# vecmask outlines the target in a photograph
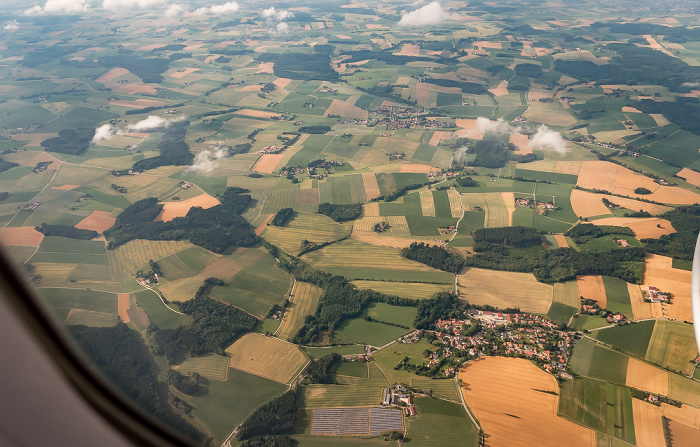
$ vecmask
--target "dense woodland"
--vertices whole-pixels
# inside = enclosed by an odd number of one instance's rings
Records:
[[[47,151],[63,153],[74,155],[81,155],[87,150],[94,135],[95,131],[93,128],[80,128],[78,129],[64,129],[58,132],[58,136],[47,139],[41,142],[41,146]]]
[[[239,335],[252,331],[258,321],[255,317],[237,308],[212,299],[208,297],[197,296],[191,300],[181,303],[180,310],[184,313],[192,316],[193,320],[191,324],[172,329],[160,329],[156,331],[154,339],[160,354],[164,355],[172,365],[187,357],[201,355],[207,352],[212,352],[222,355],[225,348],[229,346]]]
[[[438,245],[432,245],[422,242],[413,242],[410,246],[401,250],[401,255],[407,259],[417,261],[436,269],[458,274],[464,266],[464,259],[459,255],[453,253]]]
[[[11,162],[9,162],[1,158],[0,159],[0,172],[3,172],[14,167],[20,166],[19,164]]]
[[[334,367],[343,359],[338,353],[333,353],[322,357],[317,360],[312,361],[305,373],[305,383],[312,384],[326,384],[335,383],[334,377],[332,373]]]
[[[167,222],[153,221],[163,209],[157,198],[149,198],[138,201],[124,210],[117,218],[114,226],[104,233],[109,242],[108,249],[112,249],[132,240],[137,239],[160,240],[186,240],[216,253],[222,253],[236,246],[248,247],[258,242],[252,227],[240,214],[246,209],[251,199],[244,189],[229,187],[220,199],[221,204],[208,209],[194,207],[189,210],[186,216],[176,218]]]
[[[461,318],[460,307],[460,302],[458,296],[451,292],[438,292],[429,300],[424,300],[420,301],[414,325],[415,329],[431,329],[437,319]]]
[[[633,232],[630,228],[621,226],[599,225],[584,223],[580,223],[569,230],[565,233],[566,236],[570,236],[575,243],[582,244],[596,238],[610,234],[617,234],[630,236],[634,236]]]
[[[295,211],[291,208],[282,208],[276,213],[271,222],[272,225],[277,226],[283,226],[290,220],[294,217]]]
[[[35,230],[47,236],[58,236],[76,239],[89,240],[99,236],[100,235],[96,231],[84,229],[78,229],[73,226],[65,225],[56,225],[43,223],[40,225],[35,227]]]
[[[470,147],[470,153],[477,154],[474,160],[467,163],[470,166],[477,166],[489,168],[499,168],[504,167],[509,160],[516,156],[513,152],[515,147],[511,143],[505,144],[495,140],[479,140]]]
[[[541,244],[542,240],[540,234],[532,227],[514,226],[512,227],[490,228],[477,229],[473,231],[474,251],[484,251],[488,248],[490,244],[497,244],[502,246],[523,247]]]
[[[700,230],[700,206],[689,206],[687,207],[679,207],[674,210],[662,214],[661,217],[669,220],[676,231],[675,233],[664,235],[657,239],[650,238],[640,240],[648,252],[680,259],[692,260],[698,233]]]
[[[298,388],[294,388],[264,404],[256,409],[241,425],[238,431],[237,438],[240,440],[245,440],[253,438],[257,436],[289,434],[293,431],[297,410],[297,406]]]
[[[206,439],[202,433],[173,411],[167,402],[167,388],[164,383],[158,382],[151,356],[138,333],[131,330],[124,322],[112,327],[96,328],[82,326],[68,326],[67,330],[85,354],[115,386],[146,412],[152,415],[196,444],[203,444]]]
[[[317,80],[334,82],[339,79],[338,73],[331,68],[329,55],[325,52],[318,52],[319,51],[310,54],[304,53],[285,53],[281,54],[273,53],[264,53],[257,57],[259,61],[266,62],[274,62],[273,72],[276,77],[288,78],[298,80]]]
[[[159,156],[143,159],[134,163],[132,170],[143,171],[156,168],[162,166],[174,165],[178,166],[191,165],[195,156],[189,151],[189,146],[184,140],[187,131],[186,128],[190,123],[187,121],[175,121],[163,130],[164,134],[157,146],[160,152]]]
[[[344,204],[333,204],[326,202],[320,204],[319,207],[318,213],[326,215],[338,222],[353,220],[359,217],[362,210],[362,206],[360,203],[343,205]]]

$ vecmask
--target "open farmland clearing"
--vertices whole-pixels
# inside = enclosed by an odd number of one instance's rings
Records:
[[[206,193],[189,199],[176,202],[160,202],[163,204],[163,208],[160,214],[156,217],[155,221],[170,221],[177,217],[184,217],[192,207],[200,207],[206,209],[219,205],[219,201],[215,198]]]
[[[158,288],[163,294],[168,301],[179,301],[183,302],[194,298],[196,292],[202,284],[203,280],[201,277],[189,277],[176,280],[165,283],[159,284]]]
[[[651,238],[658,238],[663,235],[674,233],[675,230],[670,222],[666,219],[654,218],[638,218],[612,217],[591,221],[596,225],[604,225],[625,226],[630,228],[634,232],[636,239]]]
[[[491,447],[506,446],[510,447],[539,445],[557,447],[563,445],[589,447],[595,446],[595,432],[556,416],[559,388],[554,377],[541,370],[525,359],[488,357],[470,363],[459,371],[459,377],[462,381],[462,392],[467,403],[481,424]],[[547,436],[543,437],[539,427],[547,426]],[[494,393],[493,389],[500,389],[502,393]],[[503,399],[503,395],[507,395],[509,399]]]
[[[18,246],[24,246],[39,247],[44,238],[43,234],[35,230],[34,227],[8,227],[2,229],[0,232],[0,240],[3,245]]]
[[[430,299],[436,292],[453,291],[453,286],[446,284],[439,284],[417,283],[408,282],[378,281],[356,280],[351,282],[359,289],[371,289],[375,291],[389,295],[396,295],[404,298],[415,299]]]
[[[230,367],[237,369],[282,383],[289,383],[296,374],[306,362],[306,358],[301,352],[298,347],[290,343],[274,338],[250,332],[242,337],[227,348],[226,352],[230,359]]]
[[[509,226],[511,219],[511,214],[505,201],[504,196],[500,193],[466,193],[462,195],[462,202],[466,210],[471,210],[476,206],[486,211],[484,227],[488,228],[496,228]]]
[[[229,362],[229,358],[211,353],[196,357],[191,357],[173,368],[183,374],[188,374],[197,373],[210,380],[224,381],[228,378]]]
[[[499,308],[511,308],[518,307],[524,312],[546,314],[551,305],[553,297],[553,286],[537,282],[533,274],[499,271],[495,271],[476,268],[467,268],[460,273],[458,279],[459,293],[460,297],[474,304],[489,305]]]
[[[293,337],[303,325],[305,316],[313,314],[316,310],[323,290],[314,285],[302,282],[297,282],[292,294],[289,299],[291,305],[287,309],[278,330],[275,335],[284,339],[289,339]]]
[[[283,227],[268,226],[263,233],[263,237],[279,247],[288,253],[296,255],[302,250],[302,241],[307,240],[319,244],[327,242],[331,242],[348,237],[352,228],[350,223],[337,223],[325,215],[304,213],[298,213],[294,218]]]
[[[375,364],[369,363],[368,378],[361,378],[349,376],[336,376],[336,384],[314,384],[305,386],[303,402],[306,408],[353,407],[360,407],[374,405],[381,402],[382,392],[389,384],[385,376]]]
[[[607,298],[602,276],[598,275],[589,275],[585,276],[577,276],[578,295],[584,298],[596,300],[601,308],[606,308],[607,304]]]
[[[432,191],[428,190],[421,190],[419,193],[420,199],[421,211],[423,216],[431,217],[435,217],[435,208]]]
[[[672,268],[672,258],[657,255],[647,254],[645,261],[644,279],[642,283],[646,286],[653,286],[664,292],[670,292],[673,296],[671,304],[663,304],[664,313],[666,318],[684,321],[692,321],[692,316],[690,294],[691,271]]]
[[[206,267],[197,275],[202,278],[214,277],[219,278],[225,281],[229,281],[237,274],[257,261],[264,256],[264,252],[260,250],[252,248],[238,247],[232,255],[221,256],[214,259],[206,265]]]
[[[669,396],[669,373],[666,371],[643,362],[634,358],[630,358],[628,363],[626,385],[638,389],[665,396]]]
[[[107,251],[110,267],[113,272],[113,276],[123,278],[128,278],[132,272],[139,267],[146,265],[150,259],[156,261],[193,246],[192,244],[182,241],[157,241],[135,240],[126,243],[114,249]]]
[[[75,225],[75,228],[97,231],[98,233],[102,233],[113,226],[116,219],[111,217],[111,213],[104,211],[93,211],[90,215]]]
[[[666,368],[676,371],[680,371],[687,376],[693,372],[693,366],[692,362],[697,354],[697,347],[695,343],[692,326],[683,323],[660,320],[656,322],[646,354],[646,360]]]
[[[572,189],[570,199],[573,210],[576,215],[583,218],[602,215],[610,215],[613,213],[602,203],[602,196],[577,189]]]
[[[415,378],[411,380],[411,387],[422,390],[432,390],[432,397],[456,403],[460,403],[459,390],[458,386],[456,382],[448,379],[442,380],[426,378]]]

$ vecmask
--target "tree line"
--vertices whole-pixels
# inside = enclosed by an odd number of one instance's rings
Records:
[[[100,235],[96,231],[84,229],[78,229],[73,226],[65,225],[55,225],[44,223],[35,227],[35,230],[47,236],[57,236],[83,240],[89,240],[99,236]]]
[[[630,228],[622,226],[602,225],[598,225],[586,223],[580,223],[564,233],[567,236],[571,237],[574,242],[578,244],[582,244],[599,237],[610,234],[618,234],[630,236],[634,236],[633,232]]]

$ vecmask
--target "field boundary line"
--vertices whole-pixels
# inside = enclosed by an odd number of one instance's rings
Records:
[[[277,334],[284,323],[284,322],[287,317],[288,312],[285,312],[280,324],[277,329],[272,335],[276,337]],[[295,279],[292,275],[293,280],[293,284],[288,297],[292,298],[294,293],[294,292],[297,282],[296,277]]]
[[[469,416],[471,420],[479,431],[483,431],[483,430],[476,418],[472,414],[465,400],[458,381],[459,380],[457,375],[455,375],[455,384],[458,389],[458,394],[462,405],[465,410]]]
[[[171,308],[165,301],[161,294],[159,293],[154,289],[148,286],[144,285],[142,285],[144,288],[150,290],[158,296],[166,308],[167,308],[177,314],[183,315],[187,315],[187,314],[177,311]]]

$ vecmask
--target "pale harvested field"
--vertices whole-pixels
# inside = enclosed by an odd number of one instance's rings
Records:
[[[336,37],[337,37],[344,40],[352,40],[352,37],[342,34],[337,34]]]
[[[179,365],[174,366],[174,369],[179,371],[184,374],[190,374],[195,372],[211,380],[224,381],[227,379],[229,366],[229,358],[210,353],[209,353],[196,357],[192,357],[184,361]]]
[[[297,282],[293,293],[289,299],[291,305],[287,307],[284,317],[275,335],[284,339],[288,339],[294,336],[299,330],[303,326],[305,317],[314,313],[318,307],[318,303],[323,292],[323,290],[316,286],[308,283],[301,282]]]
[[[33,228],[35,227],[9,227],[1,230],[0,233],[0,244],[11,246],[27,246],[38,247],[41,243],[43,241],[44,235]]]
[[[257,237],[263,233],[274,216],[274,214],[269,214],[261,224],[256,228],[255,233]]]
[[[590,299],[596,300],[601,308],[606,308],[607,304],[607,299],[602,276],[598,275],[588,275],[584,276],[577,276],[577,283],[579,296]]]
[[[666,318],[692,322],[692,316],[690,292],[691,284],[691,272],[684,270],[672,268],[672,259],[668,257],[657,255],[647,254],[645,261],[645,267],[643,285],[650,286],[654,286],[665,292],[673,293],[672,304],[663,304]]]
[[[386,221],[386,217],[378,216],[364,216],[354,221],[353,226],[353,231],[369,232],[373,232],[375,225],[383,221]]]
[[[284,154],[263,154],[254,165],[251,170],[257,172],[271,174],[275,170],[277,166],[284,156]]]
[[[535,90],[531,88],[527,93],[527,97],[529,101],[537,101],[541,99],[545,99],[550,98],[554,95],[552,91],[544,90]]]
[[[95,231],[101,234],[114,225],[116,219],[112,217],[110,212],[102,211],[93,211],[90,215],[75,225],[75,228]]]
[[[203,278],[198,276],[188,277],[175,280],[170,282],[159,284],[158,288],[163,294],[168,301],[179,301],[184,302],[193,299],[198,289],[202,286]]]
[[[434,200],[433,196],[432,191],[428,190],[421,190],[419,193],[421,209],[422,215],[428,217],[435,217],[435,213]]]
[[[437,146],[442,140],[446,140],[450,139],[452,135],[452,131],[435,131],[432,136],[429,142],[430,146],[431,145]]]
[[[403,44],[400,52],[393,54],[400,56],[419,56],[420,54],[420,47],[419,45],[411,44]]]
[[[614,192],[615,180],[619,166],[613,163],[602,161],[583,161],[577,182],[578,186],[589,189],[594,189],[605,190],[610,192]]]
[[[362,290],[369,289],[389,295],[395,295],[406,298],[413,299],[430,299],[436,292],[450,291],[454,290],[452,285],[448,284],[411,283],[407,282],[380,281],[361,280],[351,281],[357,288]]]
[[[684,167],[681,171],[676,174],[679,177],[685,178],[687,182],[692,184],[696,186],[700,186],[700,173]]]
[[[576,120],[574,117],[564,110],[560,103],[555,102],[547,103],[537,101],[535,102],[530,102],[527,110],[521,115],[524,117],[535,122],[555,126],[569,126],[575,124]]]
[[[184,71],[178,71],[170,74],[169,76],[178,79],[182,78],[194,72],[201,70],[202,69],[198,68],[189,67],[184,69]]]
[[[631,210],[636,211],[640,211],[644,210],[652,214],[660,214],[664,212],[668,211],[672,209],[671,207],[643,202],[637,200],[625,198],[609,195],[599,195],[600,198],[604,197],[610,201],[618,205]]]
[[[462,381],[462,392],[466,402],[482,425],[486,438],[486,447],[530,447],[534,446],[547,447],[596,447],[596,432],[557,416],[559,396],[554,394],[545,393],[537,390],[547,391],[558,394],[559,388],[554,377],[541,370],[525,359],[498,357],[487,357],[470,363],[459,371],[459,377]]]
[[[285,89],[292,81],[292,79],[286,78],[279,78],[272,82],[277,86],[277,87],[281,89]]]
[[[274,64],[273,62],[262,62],[258,65],[256,73],[271,73],[273,72]]]
[[[669,396],[669,379],[668,372],[659,368],[654,367],[631,356],[628,362],[626,382],[627,386],[633,387],[638,389],[665,396]]]
[[[651,117],[655,120],[656,124],[660,126],[664,126],[670,124],[670,121],[662,114],[650,114]]]
[[[65,282],[70,274],[77,265],[78,264],[39,262],[33,262],[32,265],[34,265],[36,273],[41,276],[43,282],[49,282],[54,281],[59,282]]]
[[[127,84],[122,87],[127,91],[128,94],[133,95],[141,93],[149,93],[153,94],[157,92],[157,91],[154,87],[150,85],[142,84],[130,83],[132,84]]]
[[[392,236],[386,236],[380,235],[372,231],[363,231],[353,230],[351,237],[352,239],[379,247],[404,248],[408,247],[412,242],[430,242],[426,239],[408,238]]]
[[[110,70],[95,80],[98,82],[103,83],[110,82],[116,78],[124,75],[130,73],[127,69],[118,67]]]
[[[554,235],[554,239],[555,239],[557,243],[560,248],[565,248],[569,247],[568,242],[565,237],[566,236],[562,235],[556,234],[558,235]]]
[[[255,333],[248,333],[231,345],[225,351],[230,358],[230,366],[237,369],[282,383],[289,383],[299,370],[306,362],[306,358],[297,346],[281,340]]]
[[[625,226],[630,228],[638,239],[649,238],[658,238],[662,235],[676,232],[668,220],[653,217],[649,218],[635,218],[613,217],[591,221],[596,225],[606,225]],[[656,226],[661,224],[661,229]]]
[[[166,44],[150,44],[138,48],[139,51],[149,51],[166,46]]]
[[[667,186],[659,186],[659,188],[650,195],[642,196],[631,194],[634,197],[641,197],[650,199],[661,203],[676,204],[689,204],[700,203],[700,194],[677,187]]]
[[[192,207],[200,207],[206,209],[219,205],[219,200],[205,193],[198,196],[185,200],[174,202],[159,202],[163,204],[163,208],[160,214],[156,217],[155,221],[170,221],[177,217],[184,217]]]
[[[107,251],[111,270],[113,271],[114,276],[128,276],[133,270],[146,264],[150,259],[157,261],[185,249],[194,246],[188,242],[180,241],[156,241],[134,240],[120,246],[112,250]]]
[[[279,117],[279,114],[271,112],[249,109],[242,109],[233,113],[240,115],[255,117],[268,119],[272,119],[274,117]]]
[[[436,169],[426,164],[419,164],[405,163],[401,165],[399,172],[404,173],[423,173],[427,174]]]
[[[455,119],[455,122],[456,126],[461,128],[468,129],[472,129],[476,127],[476,119],[463,119],[457,118],[459,119]]]
[[[680,408],[670,405],[662,403],[661,408],[666,417],[687,426],[700,431],[700,409],[684,404]]]
[[[613,192],[619,194],[635,196],[634,189],[638,187],[644,187],[654,192],[660,185],[656,183],[650,178],[636,173],[624,167],[620,167],[617,171],[617,175],[615,181],[615,187]]]
[[[260,259],[265,254],[261,251],[253,248],[238,247],[232,256],[223,256],[214,260],[205,267],[198,275],[201,278],[216,277],[225,281],[229,281],[242,270]]]
[[[667,445],[666,444],[662,422],[662,412],[660,408],[656,406],[638,399],[632,398],[632,404],[636,443],[637,447],[655,447]]]
[[[629,292],[632,309],[635,319],[662,318],[661,305],[657,303],[656,304],[643,301],[642,291],[639,285],[627,283],[628,292]]]
[[[17,134],[12,134],[11,137],[14,141],[22,142],[26,141],[27,143],[26,147],[41,147],[40,143],[46,139],[58,136],[58,133],[19,133]],[[46,160],[48,161],[54,161],[53,160]]]
[[[380,215],[379,202],[374,202],[363,205],[362,216],[369,217],[379,217]],[[368,185],[368,181],[365,180],[365,189],[369,200],[370,197]],[[374,181],[376,184],[376,178],[373,174],[369,174],[374,177]],[[364,174],[363,175],[363,181],[364,179]],[[378,190],[378,185],[377,188]]]
[[[131,320],[128,311],[130,308],[130,293],[119,293],[118,296],[118,315],[123,323],[129,323]]]
[[[133,101],[125,100],[113,100],[109,102],[109,105],[112,106],[126,107],[136,109],[142,109],[148,107],[164,105],[165,103],[160,101],[154,100],[138,99]]]
[[[478,205],[486,211],[484,225],[487,228],[507,227],[511,221],[511,211],[505,201],[504,196],[500,193],[463,193],[462,199],[465,209],[471,209]]]
[[[57,190],[61,190],[66,191],[74,189],[80,186],[81,185],[61,185],[63,186],[52,187],[52,189]]]
[[[513,192],[502,192],[501,195],[507,211],[508,213],[508,226],[513,226],[513,214],[515,210],[515,198]]]
[[[622,112],[629,113],[642,113],[641,111],[635,108],[627,106],[623,106],[622,108]]]
[[[508,87],[508,80],[504,80],[496,87],[487,91],[491,92],[494,96],[505,96],[509,94]]]
[[[474,47],[493,49],[502,49],[502,44],[499,42],[477,41],[476,41],[472,43]]]
[[[515,145],[517,149],[515,153],[522,155],[532,154],[532,147],[531,149],[528,135],[524,134],[520,134],[512,133],[509,138],[509,142]]]
[[[261,85],[247,85],[238,89],[239,92],[248,92],[261,91],[263,86]]]
[[[460,193],[453,189],[447,190],[447,193],[452,217],[457,218],[461,217],[463,213]]]
[[[325,116],[332,115],[338,115],[344,118],[351,118],[366,119],[368,116],[368,112],[363,109],[347,103],[347,102],[334,99],[331,104],[325,112]]]
[[[546,314],[552,302],[553,296],[553,287],[549,285],[538,282],[532,274],[489,270],[476,268],[466,268],[459,274],[458,281],[460,295],[473,304],[483,305],[487,304],[499,308],[518,307],[524,312]]]
[[[370,200],[374,198],[379,197],[381,194],[376,177],[374,173],[363,173],[362,175],[364,187],[367,199]],[[375,203],[365,205],[365,213],[364,215],[368,216],[371,214],[367,214],[370,206],[373,205],[376,209],[376,215],[379,215],[379,204],[375,202]]]
[[[682,447],[686,446],[691,447],[700,445],[700,431],[679,423],[672,420],[669,423],[669,432],[673,447]]]

